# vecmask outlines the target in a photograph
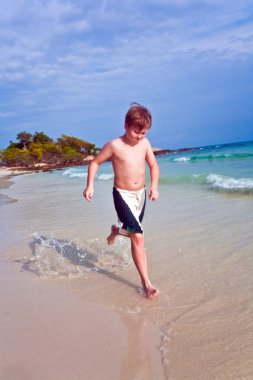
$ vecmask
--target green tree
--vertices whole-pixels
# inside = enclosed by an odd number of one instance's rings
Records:
[[[34,158],[36,162],[41,162],[43,160],[44,148],[43,144],[38,142],[36,143],[34,142],[29,144],[29,150],[31,154]]]
[[[18,133],[17,136],[17,141],[18,139],[22,149],[26,149],[28,143],[33,141],[33,137],[32,134],[29,133],[25,131]]]
[[[17,142],[10,141],[10,145],[2,153],[0,157],[0,162],[14,166],[26,166],[33,165],[37,162],[44,161],[49,164],[64,163],[77,163],[81,164],[86,156],[91,154],[96,155],[99,150],[95,145],[83,140],[71,136],[63,135],[55,142],[43,132],[37,132],[33,135],[25,131],[18,133],[17,136]]]
[[[16,164],[16,160],[19,149],[15,147],[9,147],[3,152],[2,157],[2,159],[4,163],[8,165],[12,165],[15,166]]]
[[[0,151],[0,163],[2,163],[3,159],[2,161],[3,152],[5,151],[1,150]]]
[[[8,148],[3,152],[2,159],[5,164],[12,166],[24,166],[26,167],[33,164],[34,160],[32,156],[28,150],[19,149],[14,147],[9,147],[11,148]]]
[[[59,162],[62,154],[62,150],[61,147],[60,147],[53,142],[49,142],[51,143],[44,144],[43,147],[43,160],[49,163],[55,163]]]
[[[59,145],[63,148],[68,147],[73,149],[80,153],[87,155],[93,154],[94,148],[95,150],[95,145],[80,139],[76,138],[72,136],[62,135],[62,137],[57,139]]]
[[[10,141],[9,144],[8,148],[17,148],[21,149],[22,147],[23,146],[19,143],[15,143],[17,142]]]
[[[45,144],[53,141],[52,139],[43,132],[35,132],[34,136],[33,137],[33,141],[34,143],[38,143]]]
[[[68,147],[64,147],[63,150],[62,154],[61,159],[62,162],[67,163],[82,162],[83,158],[83,156],[79,151],[78,153],[75,149]]]

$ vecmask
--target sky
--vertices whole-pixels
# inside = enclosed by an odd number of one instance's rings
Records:
[[[153,147],[172,149],[253,140],[253,0],[61,0],[0,0],[1,13],[0,30],[0,148],[6,148],[10,140],[15,141],[18,133],[24,131],[32,133],[42,131],[54,139],[66,134],[94,143],[100,148],[107,141],[122,134],[124,130],[124,118],[131,102],[135,101],[149,108],[153,117],[153,123],[148,135]]]

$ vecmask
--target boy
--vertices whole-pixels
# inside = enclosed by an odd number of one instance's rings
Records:
[[[125,117],[125,131],[124,135],[110,141],[105,145],[97,156],[90,163],[88,171],[87,186],[83,193],[86,200],[91,201],[94,191],[93,184],[99,165],[109,159],[111,159],[114,172],[114,184],[113,193],[114,203],[119,219],[123,225],[121,229],[114,224],[111,228],[111,232],[107,239],[108,244],[113,244],[115,239],[119,234],[130,238],[131,242],[131,251],[134,262],[140,275],[145,296],[148,298],[154,298],[160,291],[152,286],[148,276],[147,264],[147,260],[144,247],[144,238],[141,223],[144,213],[146,200],[145,177],[145,161],[148,165],[150,170],[150,175],[151,181],[148,193],[149,199],[153,201],[157,200],[159,195],[158,190],[159,168],[150,144],[145,136],[151,126],[152,121],[152,117],[148,109],[136,103],[132,103]]]

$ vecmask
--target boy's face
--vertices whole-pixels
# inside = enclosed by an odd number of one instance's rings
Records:
[[[128,140],[133,144],[138,144],[140,140],[142,140],[146,135],[149,129],[150,128],[144,129],[139,128],[141,127],[135,126],[129,126],[126,124],[125,123],[125,128],[126,132],[125,134]]]

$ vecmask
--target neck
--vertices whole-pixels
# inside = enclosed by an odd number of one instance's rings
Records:
[[[137,143],[135,143],[130,140],[129,139],[125,133],[122,137],[121,137],[123,142],[128,145],[133,146],[137,145]]]

